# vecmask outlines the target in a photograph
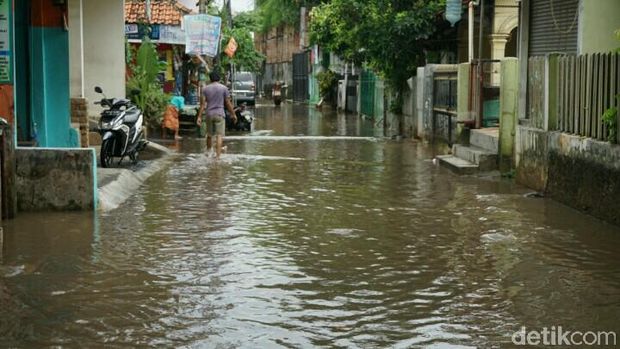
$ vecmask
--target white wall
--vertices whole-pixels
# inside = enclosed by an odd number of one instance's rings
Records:
[[[620,47],[620,42],[615,37],[614,32],[620,28],[620,0],[601,0],[591,1],[581,0],[580,5],[579,30],[579,54],[604,52],[608,52]]]
[[[83,77],[84,73],[83,68],[83,49],[82,45],[83,41],[82,19],[82,0],[69,0],[68,5],[69,19],[68,17],[69,27],[69,34],[70,54],[69,58],[70,70],[70,96],[73,98],[83,97],[84,93],[83,82]]]
[[[124,21],[124,0],[82,0],[83,13],[84,82],[85,96],[89,102],[89,114],[94,115],[100,111],[92,103],[101,97],[94,92],[94,86],[101,86],[108,97],[125,98],[125,56]]]

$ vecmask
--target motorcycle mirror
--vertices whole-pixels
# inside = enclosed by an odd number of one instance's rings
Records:
[[[102,89],[98,86],[94,86],[96,87],[94,89],[96,93],[103,93]]]

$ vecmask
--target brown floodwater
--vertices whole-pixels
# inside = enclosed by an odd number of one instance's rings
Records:
[[[219,163],[201,154],[204,141],[186,138],[177,145],[181,153],[168,168],[151,178],[124,205],[106,214],[58,213],[22,214],[14,221],[4,222],[0,240],[0,347],[86,347],[307,348],[511,347],[511,335],[525,325],[529,329],[558,326],[573,330],[620,331],[620,229],[547,199],[527,197],[528,189],[498,178],[459,177],[432,163],[430,148],[420,143],[380,139],[371,121],[286,104],[281,108],[258,106],[255,131],[250,137],[240,134],[228,141],[228,152]]]

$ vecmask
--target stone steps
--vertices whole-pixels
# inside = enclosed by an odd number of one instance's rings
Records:
[[[467,161],[476,165],[479,167],[479,171],[491,171],[497,169],[497,160],[498,158],[497,153],[494,153],[482,148],[474,146],[466,146],[457,144],[452,147],[452,154],[457,157]]]
[[[496,128],[487,128],[483,129],[475,129],[470,131],[470,145],[455,144],[452,148],[452,155],[446,155],[436,157],[441,165],[450,169],[454,172],[462,175],[493,171],[498,169],[499,137],[499,130]]]
[[[470,131],[470,145],[475,147],[484,149],[492,153],[497,154],[499,153],[499,129],[495,128],[486,128],[484,129],[474,129]]]
[[[465,175],[474,174],[478,172],[478,165],[472,163],[452,155],[442,155],[437,157],[441,166],[448,168],[455,173],[461,175]]]

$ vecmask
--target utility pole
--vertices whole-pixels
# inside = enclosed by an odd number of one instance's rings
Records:
[[[199,13],[202,14],[206,14],[207,10],[208,0],[199,0],[198,4],[199,8]]]

